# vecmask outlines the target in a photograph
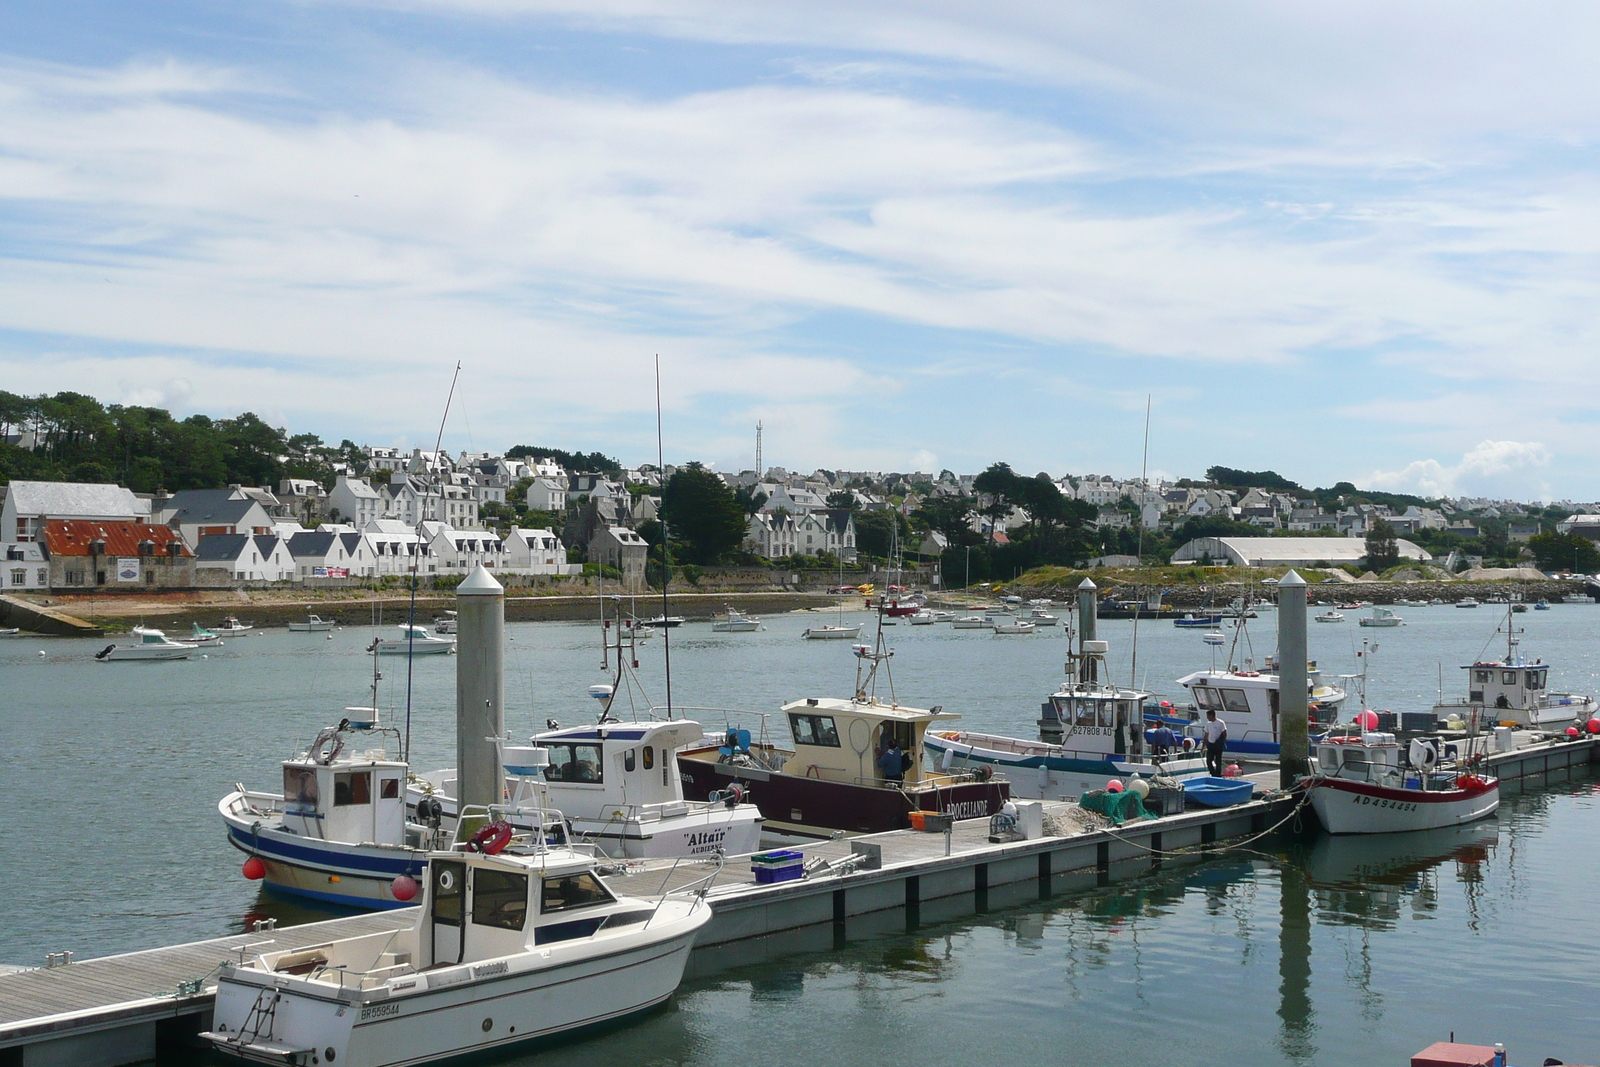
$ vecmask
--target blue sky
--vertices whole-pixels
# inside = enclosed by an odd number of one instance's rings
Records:
[[[455,361],[464,366],[446,442],[457,449],[539,443],[654,458],[653,354],[661,354],[668,461],[699,457],[724,469],[750,466],[756,420],[766,424],[766,460],[794,468],[974,470],[1002,458],[1024,472],[1137,474],[1146,394],[1152,396],[1151,470],[1183,477],[1212,464],[1275,469],[1305,484],[1589,500],[1600,497],[1600,360],[1596,359],[1600,14],[1565,4],[979,3],[476,0],[113,4],[68,1],[9,11],[0,49],[0,386],[224,415],[248,408],[295,431],[381,443],[430,444]]]

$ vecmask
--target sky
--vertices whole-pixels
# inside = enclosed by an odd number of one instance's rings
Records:
[[[1600,499],[1600,369],[1595,312],[1600,305],[1600,9],[1561,3],[1030,2],[669,0],[335,0],[121,3],[56,0],[9,8],[0,37],[0,388],[32,394],[64,390],[221,418],[248,409],[289,430],[373,444],[432,447],[457,361],[462,369],[443,438],[449,449],[500,450],[519,443],[608,452],[628,464],[655,460],[657,355],[666,460],[750,468],[759,420],[768,466],[973,472],[1002,459],[1023,473],[1201,476],[1208,465],[1275,470],[1305,485],[1572,500]]]

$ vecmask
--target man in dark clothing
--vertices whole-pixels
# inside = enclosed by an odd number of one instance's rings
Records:
[[[877,761],[878,768],[887,781],[896,783],[903,782],[904,774],[904,766],[902,754],[895,739],[890,738],[887,747]]]
[[[1178,744],[1176,736],[1170,727],[1163,723],[1151,732],[1152,755],[1158,757],[1164,757],[1170,754]]]
[[[1226,724],[1218,718],[1214,710],[1207,710],[1204,728],[1205,755],[1209,774],[1215,777],[1223,777],[1223,756],[1227,735]]]

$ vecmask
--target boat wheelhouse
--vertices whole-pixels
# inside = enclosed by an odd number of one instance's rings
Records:
[[[1158,716],[1171,725],[1186,726],[1203,718],[1206,711],[1215,711],[1228,728],[1225,750],[1243,756],[1277,756],[1279,749],[1279,677],[1276,671],[1262,672],[1249,669],[1213,669],[1194,672],[1177,680],[1190,694],[1195,706],[1186,718],[1170,714]],[[1339,707],[1348,695],[1343,688],[1323,683],[1315,661],[1309,661],[1307,666],[1308,686],[1308,723],[1313,732],[1337,721]]]
[[[1495,632],[1506,636],[1506,653],[1500,660],[1486,660],[1463,666],[1468,682],[1467,697],[1439,701],[1433,709],[1440,720],[1458,719],[1478,728],[1497,725],[1536,730],[1560,730],[1572,725],[1585,723],[1600,712],[1600,707],[1593,696],[1549,690],[1550,665],[1539,659],[1528,661],[1519,654],[1520,638],[1524,631],[1515,626],[1512,614],[1508,609],[1505,621]]]

